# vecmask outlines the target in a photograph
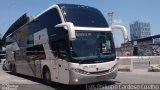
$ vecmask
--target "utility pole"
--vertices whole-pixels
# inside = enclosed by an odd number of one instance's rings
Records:
[[[108,14],[108,18],[109,26],[113,25],[113,12],[109,12]]]

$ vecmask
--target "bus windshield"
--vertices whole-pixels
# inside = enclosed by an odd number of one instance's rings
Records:
[[[64,17],[66,22],[72,22],[75,26],[88,27],[108,27],[108,23],[106,21],[104,17],[101,13],[101,12],[94,8],[88,7],[63,7],[62,9],[63,15]]]
[[[86,31],[84,32],[80,31],[76,31],[76,40],[72,41],[71,54],[71,56],[75,59],[83,60],[92,59],[100,58],[101,59],[108,57],[110,55],[115,53],[115,49],[113,41],[112,33],[110,32],[96,32]]]

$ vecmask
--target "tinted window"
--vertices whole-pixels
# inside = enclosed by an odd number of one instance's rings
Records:
[[[72,57],[81,59],[96,58],[106,58],[112,54],[113,54],[115,53],[115,49],[112,36],[111,32],[88,32],[90,31],[86,32],[78,31],[76,33],[76,40],[72,41],[72,49],[71,51]]]
[[[108,27],[108,25],[104,17],[97,9],[88,7],[64,7],[62,8],[63,14],[64,16],[66,21],[69,22],[71,22],[76,26],[93,27]]]
[[[51,43],[51,47],[53,52],[54,57],[58,57],[63,59],[63,57],[68,57],[69,55],[69,45],[68,40],[63,39],[63,40],[56,41]]]
[[[52,29],[53,31],[54,26],[57,24],[61,23],[61,21],[58,11],[56,9],[52,9],[48,11],[40,16],[35,20],[30,23],[30,34],[32,34],[40,30],[42,30],[42,29],[47,27],[47,29]]]
[[[30,23],[30,25],[29,30],[30,30],[28,38],[29,42],[30,41],[32,40],[29,40],[29,39],[33,37],[29,35],[32,35],[37,32],[45,28],[47,28],[48,34],[50,40],[54,38],[52,37],[55,33],[55,30],[58,30],[62,28],[55,28],[55,24],[56,25],[61,23],[61,19],[57,10],[58,9],[52,9],[48,11],[40,16],[35,20]]]
[[[28,29],[28,25],[26,25],[24,26],[17,31],[15,32],[16,36],[16,41],[19,47],[27,47],[27,43]]]
[[[45,60],[46,58],[44,50],[43,45],[38,45],[33,47],[27,48],[27,59],[30,60]]]
[[[14,41],[15,43],[16,38],[15,33],[13,33],[6,38],[6,43],[5,41],[6,45],[13,43]]]
[[[20,49],[22,50],[18,50],[14,52],[15,59],[18,60],[26,60],[26,49]]]

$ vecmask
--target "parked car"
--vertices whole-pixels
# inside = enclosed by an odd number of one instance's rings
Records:
[[[7,61],[5,61],[7,60],[3,61],[3,65],[2,68],[4,71],[8,71],[7,66]]]

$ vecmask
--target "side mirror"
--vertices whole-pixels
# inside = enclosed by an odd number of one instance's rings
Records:
[[[68,30],[69,36],[69,40],[73,41],[74,40],[76,39],[75,30],[73,23],[69,22],[64,22],[66,23],[63,23],[55,25],[55,27],[63,27]]]
[[[125,26],[117,25],[114,25],[110,26],[111,30],[118,29],[120,29],[122,32],[124,37],[124,41],[125,43],[129,41],[128,36],[127,30]]]

